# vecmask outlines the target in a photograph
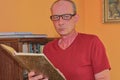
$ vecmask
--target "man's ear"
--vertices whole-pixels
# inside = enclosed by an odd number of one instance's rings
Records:
[[[77,13],[74,17],[75,21],[74,19],[75,23],[77,23],[79,19],[79,15]]]

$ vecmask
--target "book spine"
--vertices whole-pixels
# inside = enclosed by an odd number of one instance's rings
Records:
[[[27,43],[23,43],[22,48],[22,52],[26,53],[30,52],[28,50],[28,44]]]

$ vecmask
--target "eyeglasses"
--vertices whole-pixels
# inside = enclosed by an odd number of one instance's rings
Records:
[[[60,18],[61,16],[63,20],[70,20],[73,16],[77,15],[75,13],[73,14],[68,14],[58,15],[54,15],[50,16],[50,18],[52,21],[56,21],[60,20]]]

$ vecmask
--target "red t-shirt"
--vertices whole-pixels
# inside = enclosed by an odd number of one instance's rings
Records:
[[[44,53],[50,60],[54,65],[57,68],[61,71],[66,78],[68,80],[95,80],[94,75],[95,74],[102,71],[102,70],[106,69],[110,69],[110,66],[107,58],[105,49],[103,45],[100,40],[99,40],[97,36],[93,35],[83,34],[79,33],[73,42],[69,47],[64,50],[59,47],[58,44],[58,40],[60,39],[57,39],[53,41],[48,43],[44,48]]]

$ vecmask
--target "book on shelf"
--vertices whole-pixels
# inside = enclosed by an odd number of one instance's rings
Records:
[[[32,70],[33,70],[37,73],[40,74],[38,73],[42,73],[49,77],[49,80],[66,80],[62,73],[56,68],[54,66],[49,60],[43,53],[39,54],[35,53],[32,54],[28,53],[22,53],[18,52],[20,53],[17,52],[11,47],[4,44],[0,44],[1,47],[8,52],[8,53],[11,57],[11,59],[12,57],[14,61],[15,60],[21,67],[29,72]]]
[[[38,54],[43,53],[43,51],[44,45],[39,43],[32,43],[24,42],[22,45],[22,52],[25,53],[37,53]]]

